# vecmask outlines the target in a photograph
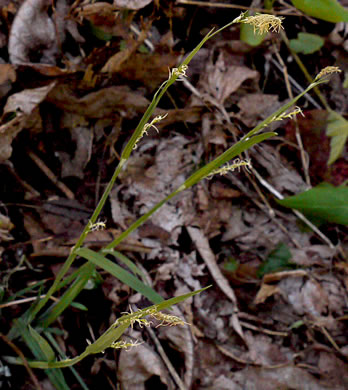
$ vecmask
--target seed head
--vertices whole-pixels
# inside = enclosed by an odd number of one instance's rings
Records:
[[[281,29],[283,29],[282,23],[283,17],[277,17],[273,15],[267,14],[257,14],[253,16],[248,16],[243,19],[241,19],[241,23],[251,24],[254,28],[254,33],[256,32],[261,35],[267,32],[271,31],[279,33]]]
[[[338,73],[342,71],[338,68],[340,67],[333,66],[329,66],[324,68],[323,68],[316,77],[315,80],[316,81],[324,77],[325,76],[329,75],[333,73]]]

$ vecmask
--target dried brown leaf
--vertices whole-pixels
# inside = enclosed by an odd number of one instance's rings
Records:
[[[260,93],[254,93],[252,94],[248,94],[244,96],[239,100],[238,105],[241,110],[236,116],[238,118],[248,127],[252,127],[256,126],[259,122],[267,117],[273,113],[278,107],[279,103],[277,95],[268,95]]]
[[[233,290],[230,286],[227,280],[223,275],[221,271],[216,262],[215,256],[210,247],[208,239],[204,235],[201,229],[194,227],[188,226],[187,230],[192,240],[196,246],[198,251],[203,259],[213,278],[219,287],[233,303],[235,307],[235,310],[238,310],[237,300]],[[234,312],[231,317],[232,319],[232,324],[236,332],[243,338],[243,332],[238,320],[238,318]]]
[[[202,84],[206,91],[214,97],[222,105],[226,99],[241,86],[244,81],[248,79],[258,79],[259,73],[244,66],[231,63],[228,53],[221,51],[215,65],[211,62],[207,64],[206,74],[207,82]]]
[[[278,390],[282,389],[307,390],[342,390],[346,389],[339,384],[337,384],[338,380],[333,384],[328,384],[323,381],[319,381],[311,375],[304,369],[289,365],[289,366],[270,369],[266,369],[255,367],[248,367],[240,371],[231,374],[227,377],[222,375],[215,379],[211,386],[205,388],[208,390],[256,390]]]
[[[145,382],[154,376],[157,376],[164,385],[169,385],[166,368],[161,361],[158,356],[148,345],[143,344],[138,346],[134,347],[127,351],[121,350],[119,359],[118,372],[118,376],[121,386],[125,390],[145,390]]]
[[[275,285],[271,285],[264,283],[263,283],[254,300],[255,305],[256,304],[259,304],[265,302],[266,299],[275,294],[279,292],[279,290],[277,286]]]
[[[139,93],[134,92],[127,86],[117,86],[101,89],[98,91],[90,93],[80,98],[76,97],[69,85],[65,84],[66,85],[60,85],[51,92],[47,98],[47,100],[64,110],[90,118],[102,118],[113,117],[116,112],[122,112],[126,117],[131,118],[140,112],[144,112],[150,102]]]
[[[5,161],[12,155],[12,149],[11,145],[13,140],[22,129],[26,127],[32,127],[34,123],[40,120],[37,109],[39,104],[46,98],[47,94],[51,91],[55,84],[54,82],[46,86],[33,89],[28,89],[15,94],[9,97],[4,108],[3,119],[6,114],[15,113],[16,117],[10,121],[0,126],[0,161]]]
[[[12,87],[12,82],[13,84],[16,80],[16,73],[15,69],[12,65],[8,64],[0,64],[0,98],[1,98],[8,94]]]
[[[312,279],[309,279],[305,281],[301,278],[294,278],[290,277],[282,280],[278,286],[283,297],[298,315],[302,315],[306,314],[315,317],[320,316],[327,311],[328,305],[328,294],[318,282]]]
[[[84,174],[84,169],[89,161],[91,156],[92,151],[93,133],[90,129],[82,127],[75,127],[71,129],[72,135],[72,139],[76,144],[76,148],[74,157],[72,159],[68,153],[64,152],[56,152],[60,159],[62,163],[62,169],[61,176],[62,178],[74,176],[72,177],[77,177],[83,180]]]
[[[14,226],[11,221],[8,217],[0,213],[0,243],[3,242],[13,240],[13,238],[10,233]]]
[[[65,0],[58,0],[55,9],[55,19],[50,18],[47,11],[52,4],[51,0],[26,0],[17,13],[12,25],[9,38],[9,51],[10,61],[16,64],[36,62],[40,62],[50,64],[55,64],[56,57],[59,52],[59,45],[64,41],[65,25],[65,18],[68,8]],[[37,56],[39,52],[42,58],[32,61],[32,55]]]

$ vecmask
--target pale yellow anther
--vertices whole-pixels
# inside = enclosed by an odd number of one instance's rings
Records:
[[[150,123],[146,123],[143,128],[141,133],[136,141],[136,142],[133,147],[134,151],[137,147],[137,145],[139,141],[144,135],[144,134],[148,135],[148,132],[147,132],[150,128],[154,128],[159,134],[159,131],[157,127],[155,125],[156,123],[161,121],[162,120],[167,117],[168,113],[164,114],[166,115],[159,115],[154,118]]]
[[[283,29],[282,23],[283,17],[278,17],[273,15],[267,14],[257,14],[253,16],[248,16],[244,18],[241,18],[240,22],[252,25],[254,28],[254,32],[258,32],[260,35],[270,31],[276,32],[280,32],[281,29]]]
[[[227,164],[224,166],[211,172],[206,178],[211,179],[213,176],[218,174],[222,175],[226,175],[227,173],[232,172],[236,169],[240,170],[241,167],[245,168],[250,174],[250,169],[252,168],[250,159],[241,160],[238,158],[234,160],[233,160],[232,164]]]
[[[340,67],[333,66],[329,66],[324,68],[323,68],[317,76],[316,75],[315,81],[316,81],[324,77],[325,76],[335,73],[338,73],[342,71],[338,68]]]

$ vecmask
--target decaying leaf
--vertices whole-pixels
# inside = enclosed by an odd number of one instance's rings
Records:
[[[233,290],[230,286],[227,280],[223,275],[221,271],[216,262],[215,256],[210,247],[207,239],[204,235],[201,230],[195,227],[187,227],[188,232],[192,240],[195,244],[201,256],[205,262],[212,276],[220,288],[226,295],[231,301],[234,305],[237,313],[238,308],[237,301],[235,294]],[[237,315],[234,312],[232,315],[232,324],[236,332],[243,338],[243,332],[241,327],[239,323]]]
[[[248,367],[235,373],[230,374],[229,376],[221,375],[217,378],[214,381],[210,387],[206,387],[207,390],[213,390],[217,389],[222,390],[264,390],[295,389],[302,390],[306,389],[311,390],[344,390],[344,387],[334,382],[328,383],[324,383],[318,380],[304,369],[289,365],[288,366],[270,369],[264,369],[256,367]]]
[[[93,133],[90,129],[82,127],[75,127],[71,129],[72,133],[72,140],[76,142],[76,148],[74,157],[72,159],[68,153],[64,152],[57,152],[62,162],[62,171],[61,176],[62,178],[66,177],[73,176],[83,179],[84,174],[83,171],[90,159],[92,151]]]
[[[26,127],[30,127],[34,121],[40,120],[36,111],[39,104],[45,99],[47,95],[55,86],[55,82],[54,82],[46,86],[33,89],[27,89],[15,94],[11,95],[8,99],[4,108],[3,116],[11,114],[16,116],[11,120],[0,127],[0,161],[5,161],[11,156],[12,152],[11,144],[13,140],[20,131]]]
[[[51,0],[26,0],[22,5],[18,11],[12,25],[9,38],[9,51],[10,61],[15,64],[37,63],[40,62],[46,64],[55,64],[61,46],[64,41],[66,29],[77,41],[82,42],[85,41],[78,32],[76,26],[75,22],[66,18],[68,11],[68,5],[66,0],[57,0],[54,8],[52,18],[48,14],[49,9],[52,5]]]
[[[16,80],[16,72],[13,65],[9,64],[1,64],[0,62],[0,98],[4,97],[11,89],[12,85]]]
[[[47,98],[48,101],[54,104],[59,108],[89,118],[104,118],[113,117],[116,113],[120,113],[128,118],[133,117],[141,112],[144,112],[150,102],[139,93],[133,91],[127,86],[116,86],[100,89],[96,92],[92,92],[80,98],[77,97],[68,84],[60,85],[51,92]]]
[[[240,110],[235,116],[241,120],[245,125],[251,128],[255,126],[262,120],[272,114],[280,105],[277,95],[264,94],[260,93],[253,93],[243,96],[238,102],[238,106]]]
[[[263,283],[254,300],[255,304],[257,304],[265,302],[265,300],[276,293],[280,292],[279,291],[278,287],[275,285],[271,285]]]
[[[227,53],[223,51],[221,51],[217,60],[216,63],[208,63],[206,71],[203,75],[204,80],[206,78],[206,82],[203,82],[203,88],[215,98],[219,103],[223,104],[226,99],[241,86],[244,81],[248,79],[257,79],[259,75],[257,71],[252,70],[242,65],[238,65],[231,63],[231,59]]]
[[[159,378],[163,385],[168,385],[167,389],[172,389],[168,376],[167,371],[157,354],[146,344],[141,344],[126,351],[121,349],[118,368],[118,375],[121,385],[124,390],[145,390],[145,382],[155,375]]]
[[[267,145],[257,145],[251,152],[253,157],[268,171],[269,175],[269,180],[274,187],[282,194],[286,191],[294,194],[303,191],[307,189],[305,182],[297,171],[288,165],[288,166],[282,163],[281,156],[277,154],[276,150]]]
[[[41,61],[45,63],[54,63],[54,58],[58,50],[55,27],[53,20],[48,16],[47,11],[50,4],[49,0],[28,0],[23,3],[16,16],[13,23],[9,39],[9,53],[11,62],[16,63],[41,62],[39,61],[31,61],[30,57],[40,48],[42,49],[42,56]]]
[[[13,238],[10,233],[9,233],[14,226],[11,221],[8,217],[0,213],[0,242],[3,242],[13,240]]]
[[[178,135],[169,140],[168,139],[159,141],[150,139],[150,132],[148,137],[144,137],[139,143],[136,153],[130,157],[124,170],[119,176],[123,182],[130,186],[123,192],[123,196],[126,200],[131,197],[135,197],[134,207],[142,214],[146,212],[157,203],[172,191],[180,186],[185,180],[185,172],[190,172],[190,167],[192,163],[192,156],[185,147],[189,143],[185,137]],[[185,210],[182,209],[192,203],[192,192],[186,190],[171,201],[167,203],[152,216],[151,223],[161,228],[170,233],[170,240],[176,243],[185,219]],[[155,157],[151,157],[147,150],[154,150]],[[177,203],[181,203],[181,208],[177,208]],[[193,148],[193,144],[188,147]]]

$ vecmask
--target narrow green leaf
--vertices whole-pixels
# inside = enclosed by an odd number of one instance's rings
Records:
[[[128,267],[133,273],[134,274],[140,276],[144,281],[145,277],[141,270],[135,265],[133,261],[130,260],[130,259],[120,252],[115,250],[105,250],[102,252],[106,254],[108,253],[114,256],[115,257]]]
[[[41,368],[45,369],[50,368],[58,368],[69,367],[79,362],[87,356],[91,354],[94,354],[102,352],[114,342],[118,340],[126,330],[132,324],[132,319],[146,317],[153,309],[156,312],[170,308],[172,305],[177,304],[193,296],[202,292],[212,286],[207,286],[207,287],[176,297],[170,299],[130,314],[126,314],[121,317],[113,324],[108,328],[106,332],[99,337],[93,344],[88,345],[84,352],[80,355],[72,359],[67,359],[63,361],[56,362],[36,361],[28,361],[29,365],[34,368]],[[13,364],[23,364],[22,359],[6,356],[5,355],[4,360]],[[78,250],[82,252],[82,249]]]
[[[60,348],[58,344],[50,332],[46,331],[45,334],[45,335],[51,344],[59,354],[59,356],[63,359],[67,359],[67,357],[64,353]],[[89,389],[79,374],[74,367],[69,367],[69,368],[79,383],[82,389],[85,390],[89,390]]]
[[[68,307],[69,307],[74,300],[82,290],[83,290],[91,276],[94,270],[94,265],[90,263],[86,263],[85,265],[80,268],[80,272],[79,274],[73,283],[65,292],[58,302],[52,305],[44,314],[39,317],[39,323],[44,327],[48,326],[57,319],[60,314]]]
[[[88,308],[84,305],[78,302],[71,302],[70,306],[82,311],[88,311]]]
[[[348,22],[348,13],[347,9],[343,7],[337,0],[291,0],[294,6],[308,15],[330,22],[335,23],[343,21],[344,22]]]
[[[329,165],[336,161],[341,155],[345,146],[348,136],[348,121],[336,112],[332,111],[329,114],[328,119],[326,133],[328,137],[331,137],[330,144],[330,154],[328,164]]]
[[[277,200],[277,202],[283,206],[296,209],[300,211],[308,217],[323,221],[345,225],[348,225],[348,187],[343,186],[339,187],[335,187],[327,183],[322,183],[320,185],[300,194],[286,198],[282,200]]]
[[[32,352],[36,359],[41,360],[45,360],[47,352],[50,356],[47,349],[46,354],[41,348],[40,343],[36,340],[35,336],[32,331],[30,331],[28,327],[22,320],[18,319],[15,322],[18,329],[24,341]],[[47,369],[45,371],[50,381],[55,387],[58,390],[70,390],[64,378],[63,371],[55,369]],[[18,364],[23,364],[23,362],[19,359],[14,358],[13,360]],[[50,364],[46,362],[44,368],[48,368],[47,365]],[[9,361],[13,363],[10,359]]]
[[[235,144],[218,157],[197,171],[188,178],[183,185],[183,187],[188,188],[199,182],[202,179],[208,176],[212,172],[220,167],[229,161],[254,145],[259,143],[271,137],[276,135],[276,133],[271,132],[260,134],[250,138],[245,138]]]
[[[321,37],[315,34],[306,33],[300,32],[298,35],[297,39],[291,39],[290,42],[290,47],[295,53],[311,54],[321,49],[321,48],[324,44],[324,39]]]
[[[167,300],[155,305],[146,308],[130,314],[126,314],[119,318],[116,322],[120,325],[115,324],[111,325],[107,331],[102,335],[92,344],[87,347],[84,354],[94,354],[102,352],[111,345],[112,342],[117,341],[131,324],[132,322],[132,318],[141,318],[147,316],[152,309],[156,309],[157,312],[169,308],[175,304],[177,304],[193,296],[202,292],[211,286],[208,287]]]
[[[52,348],[46,340],[33,328],[29,325],[29,330],[31,335],[35,341],[36,341],[44,355],[45,359],[48,361],[53,361],[55,358],[55,354]]]
[[[109,260],[99,253],[93,251],[87,248],[79,248],[76,253],[80,256],[88,260],[95,265],[105,270],[117,278],[121,281],[135,290],[139,292],[146,297],[151,301],[155,303],[159,303],[163,301],[163,298],[156,292],[137,278],[127,271],[118,265]]]

